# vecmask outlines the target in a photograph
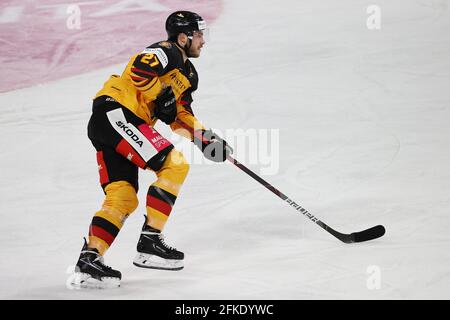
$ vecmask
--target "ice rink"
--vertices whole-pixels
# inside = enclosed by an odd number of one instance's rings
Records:
[[[450,299],[450,2],[445,0],[309,1],[288,0],[282,1],[253,0],[193,1],[191,8],[182,1],[121,1],[93,1],[91,5],[81,5],[81,26],[68,20],[75,11],[68,9],[70,2],[45,0],[28,2],[4,1],[0,4],[0,33],[2,77],[0,84],[0,284],[0,299]],[[186,254],[184,270],[177,272],[140,269],[132,265],[145,209],[145,194],[155,177],[152,172],[140,172],[139,208],[130,216],[105,258],[105,263],[123,272],[122,287],[110,290],[70,290],[66,285],[69,269],[75,265],[93,215],[100,207],[104,196],[99,184],[95,152],[86,134],[92,98],[111,74],[121,73],[131,55],[153,43],[164,39],[164,17],[178,9],[195,10],[208,21],[211,33],[199,59],[193,59],[201,80],[192,105],[196,115],[205,125],[223,133],[236,150],[235,157],[332,227],[347,234],[381,224],[387,228],[385,237],[364,243],[345,245],[304,217],[231,164],[214,164],[201,160],[201,154],[188,142],[175,137],[162,122],[156,127],[184,151],[192,166],[165,230],[166,241]]]

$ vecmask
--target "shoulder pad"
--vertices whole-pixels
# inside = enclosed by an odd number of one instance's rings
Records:
[[[165,68],[169,62],[169,59],[165,51],[161,48],[155,47],[157,48],[151,47],[147,47],[140,53],[143,54],[153,54],[157,57],[163,68]]]
[[[177,65],[180,58],[181,60],[181,54],[176,46],[172,43],[168,41],[162,41],[153,44],[147,47],[142,53],[154,53],[158,58],[161,62],[164,68],[169,64],[173,64]]]

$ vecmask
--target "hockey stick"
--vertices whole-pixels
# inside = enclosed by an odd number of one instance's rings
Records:
[[[246,173],[280,198],[287,203],[292,207],[315,223],[338,239],[345,243],[363,242],[378,238],[385,234],[385,230],[384,226],[380,225],[375,226],[365,230],[359,232],[355,232],[348,234],[341,233],[335,230],[317,218],[304,208],[288,197],[269,183],[267,182],[245,166],[232,157],[228,155],[227,160]]]
[[[385,229],[383,225],[378,225],[365,230],[348,234],[341,233],[335,230],[317,218],[304,208],[288,197],[269,183],[232,157],[228,155],[227,160],[250,176],[291,206],[292,207],[338,239],[345,243],[363,242],[379,238],[385,234]],[[195,135],[194,130],[181,121],[177,119],[177,123],[194,135]],[[203,137],[196,135],[197,138],[203,139]]]

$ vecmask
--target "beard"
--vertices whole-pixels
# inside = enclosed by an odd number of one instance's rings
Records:
[[[188,57],[193,58],[197,58],[200,56],[200,52],[199,48],[198,50],[193,50],[191,46],[187,51],[186,53]]]

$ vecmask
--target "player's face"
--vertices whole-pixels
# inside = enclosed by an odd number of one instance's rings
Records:
[[[201,49],[205,43],[203,31],[195,31],[193,34],[191,41],[191,45],[189,49],[189,56],[196,58],[200,56]]]

